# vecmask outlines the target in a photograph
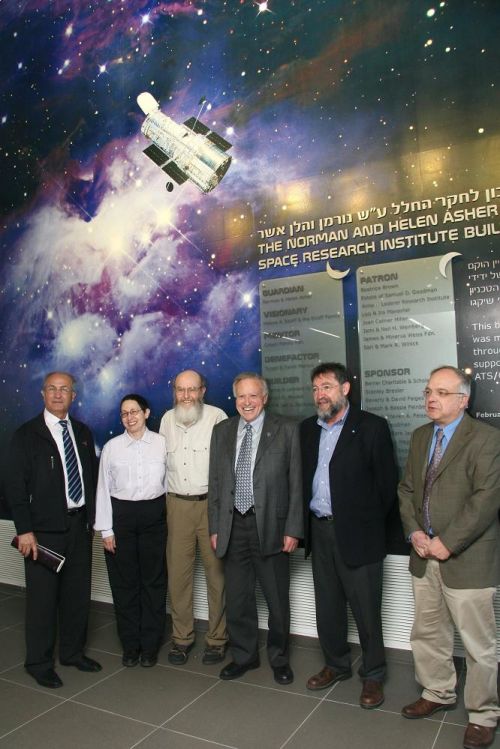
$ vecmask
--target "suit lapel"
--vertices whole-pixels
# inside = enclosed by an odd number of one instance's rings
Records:
[[[231,466],[233,478],[235,478],[236,451],[237,447],[237,435],[240,418],[239,415],[231,418],[228,423],[228,448],[231,452],[230,453]]]
[[[261,458],[268,450],[274,439],[274,437],[278,428],[278,422],[270,415],[266,413],[263,425],[256,456],[255,465],[257,465]]]
[[[464,447],[468,444],[471,425],[468,415],[464,413],[464,417],[456,429],[452,437],[450,442],[447,446],[443,456],[438,466],[436,473],[436,478],[445,470],[450,463]]]
[[[332,456],[332,460],[337,458],[347,447],[356,435],[361,414],[358,410],[350,406],[346,420],[342,428],[339,438]]]

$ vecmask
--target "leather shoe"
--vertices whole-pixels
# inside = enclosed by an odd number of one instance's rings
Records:
[[[292,683],[294,679],[294,675],[292,670],[288,664],[282,665],[284,666],[273,667],[274,679],[278,684],[283,685],[287,685]]]
[[[381,681],[369,679],[364,679],[363,686],[359,702],[360,706],[365,709],[373,709],[379,707],[384,701],[383,685]]]
[[[442,703],[431,701],[422,697],[414,702],[407,705],[402,709],[401,713],[405,718],[414,719],[426,718],[439,711],[444,711],[456,709],[456,703]]]
[[[54,669],[50,668],[45,671],[37,674],[28,672],[35,680],[38,684],[44,687],[51,688],[58,688],[63,686],[63,682],[55,671]]]
[[[153,667],[156,665],[158,657],[156,653],[152,653],[148,654],[142,653],[140,659],[140,666],[147,668]]]
[[[122,658],[122,662],[123,666],[128,667],[135,667],[139,662],[139,653],[136,651],[132,651],[128,652],[124,652]]]
[[[318,673],[309,678],[306,685],[309,690],[318,690],[325,689],[340,681],[350,678],[352,675],[351,671],[345,672],[338,672],[328,666],[324,666],[322,670]]]
[[[98,672],[102,670],[102,666],[96,661],[82,654],[79,658],[69,662],[60,661],[61,665],[68,666],[72,666],[76,667],[79,671],[86,672]]]
[[[468,723],[464,736],[463,746],[467,749],[478,749],[482,747],[488,747],[493,741],[495,737],[495,728],[471,723]]]
[[[219,675],[220,679],[225,680],[231,680],[244,675],[249,670],[256,669],[261,665],[258,658],[244,664],[239,664],[233,661],[226,665],[221,671]]]

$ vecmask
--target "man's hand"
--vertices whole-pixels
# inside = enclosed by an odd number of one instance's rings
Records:
[[[104,549],[109,552],[114,554],[116,549],[116,542],[115,537],[116,536],[112,535],[102,539]]]
[[[442,542],[438,536],[437,536],[430,541],[429,548],[428,556],[440,561],[444,561],[448,559],[451,555],[451,553],[448,549]]]
[[[37,542],[34,533],[28,532],[29,533],[22,534],[18,536],[18,550],[26,559],[31,553],[33,560],[37,560]]]
[[[297,548],[298,544],[298,539],[294,537],[288,536],[284,536],[283,540],[283,544],[282,551],[286,553],[292,553]]]
[[[414,531],[411,536],[411,543],[414,549],[418,555],[422,558],[428,558],[429,554],[429,549],[431,541],[430,537],[423,531]]]
[[[217,547],[217,535],[219,534],[212,534],[210,537],[210,542],[212,550],[215,552]]]

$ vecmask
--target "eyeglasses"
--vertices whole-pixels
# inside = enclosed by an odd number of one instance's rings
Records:
[[[59,392],[65,395],[70,393],[73,392],[71,387],[67,386],[56,387],[56,386],[51,385],[44,387],[44,390],[50,394],[54,394],[57,392]]]
[[[119,414],[122,420],[130,417],[134,417],[141,413],[141,409],[132,409],[129,411],[123,411]]]
[[[322,391],[323,392],[327,394],[335,389],[340,385],[337,384],[324,384],[326,385],[314,386],[312,387],[312,391],[313,395],[314,395]]]
[[[199,387],[186,387],[188,388],[176,387],[175,390],[176,394],[180,394],[187,393],[188,395],[192,395],[199,391],[200,390],[202,386],[197,386]]]
[[[462,397],[466,397],[466,393],[458,392],[452,392],[442,389],[432,390],[426,387],[423,391],[424,398],[428,398],[433,395],[435,395],[440,398],[444,398],[451,395],[457,395]]]

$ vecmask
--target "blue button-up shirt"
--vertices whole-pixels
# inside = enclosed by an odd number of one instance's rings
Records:
[[[310,503],[310,509],[316,516],[321,517],[333,515],[333,509],[330,485],[329,465],[349,411],[349,405],[345,413],[341,419],[330,425],[318,418],[317,423],[321,428],[321,432],[317,466],[313,479],[312,494],[312,499]]]

